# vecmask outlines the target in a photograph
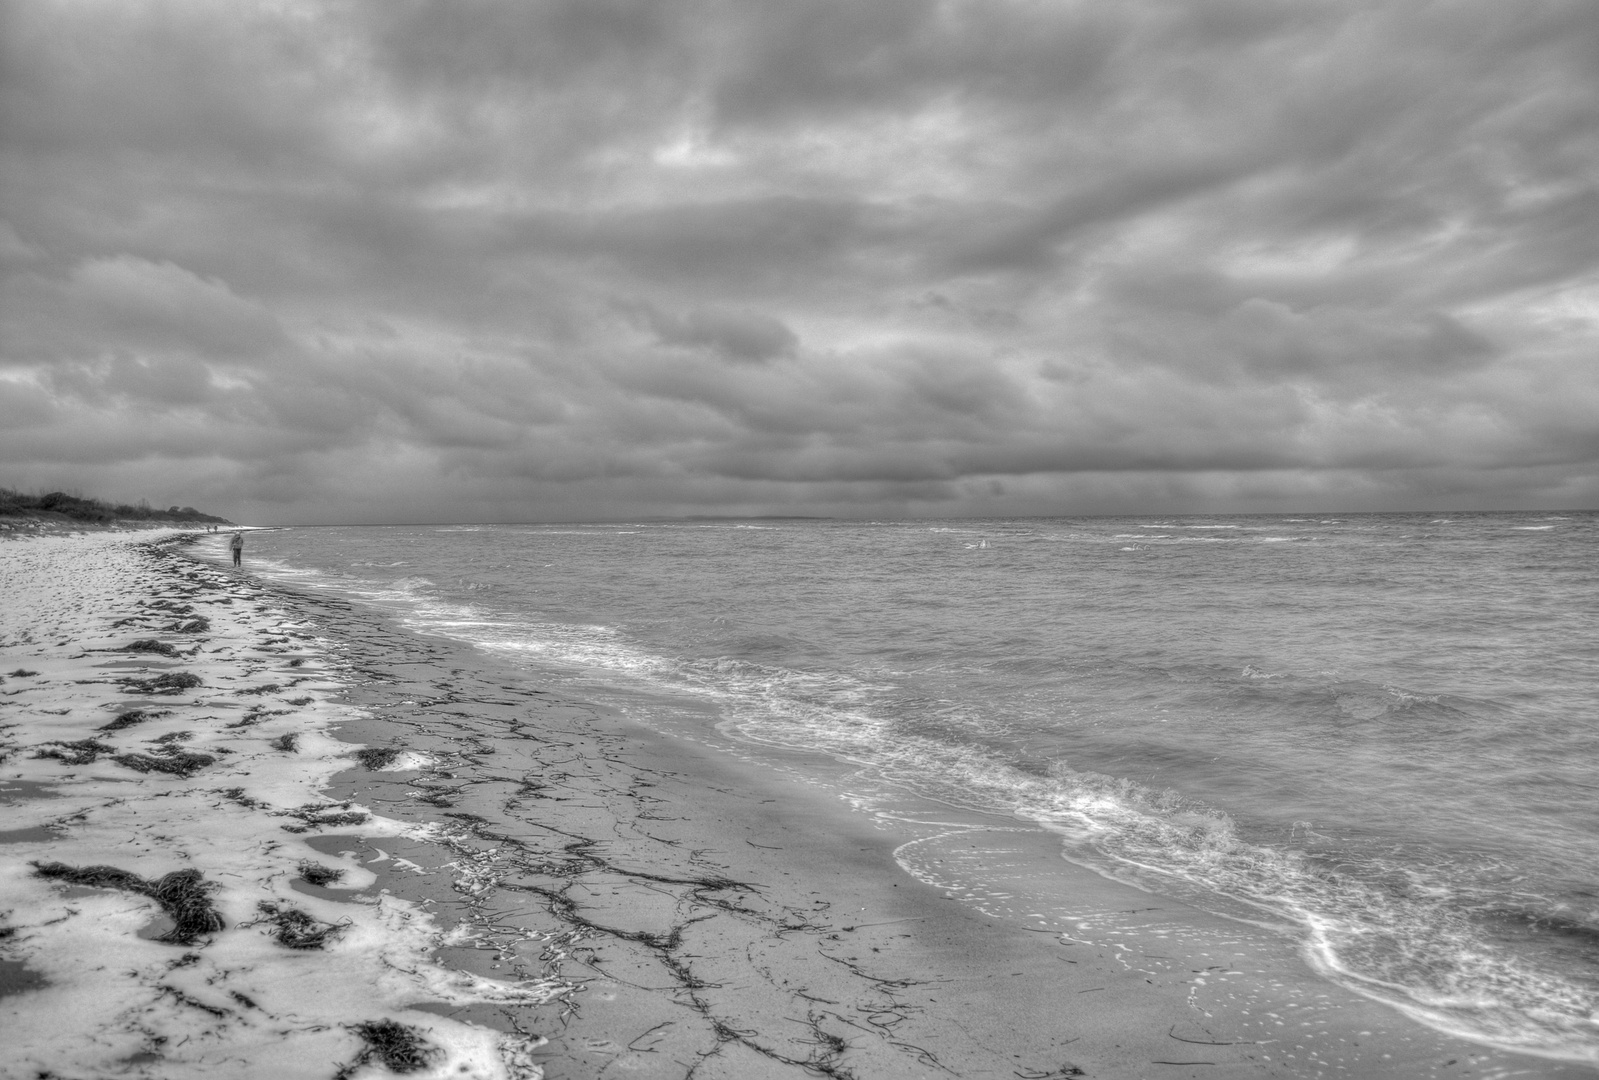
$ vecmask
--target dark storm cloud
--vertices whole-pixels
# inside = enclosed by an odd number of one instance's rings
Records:
[[[793,353],[799,343],[792,331],[778,320],[758,312],[717,309],[697,309],[680,318],[653,311],[646,313],[650,323],[662,343],[708,347],[728,360],[758,362]]]
[[[1592,504],[1599,495],[1599,229],[1599,10],[1585,2],[1391,4],[1249,0],[907,0],[720,3],[709,0],[371,0],[346,4],[45,0],[0,6],[0,483],[70,487],[298,520],[616,515],[661,512],[1025,513],[1073,510]]]

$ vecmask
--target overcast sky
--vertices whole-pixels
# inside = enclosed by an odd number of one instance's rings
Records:
[[[1590,0],[947,0],[371,0],[219,2],[0,0],[0,485],[184,504],[258,523],[609,518],[692,513],[910,515],[1599,507],[1599,5]]]

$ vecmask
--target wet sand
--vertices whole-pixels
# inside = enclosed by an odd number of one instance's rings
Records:
[[[38,673],[5,676],[0,783],[0,1025],[19,1075],[357,1077],[410,1068],[412,1076],[881,1077],[1587,1076],[1592,1071],[1487,1049],[1434,1033],[1313,977],[1278,936],[1149,896],[1055,860],[1056,840],[1040,829],[914,799],[861,808],[796,760],[791,770],[755,764],[714,743],[668,738],[614,714],[545,693],[521,672],[451,642],[418,636],[327,594],[285,594],[208,560],[226,558],[214,536],[196,546],[203,560],[141,538],[94,537],[0,544],[0,585],[24,599],[0,621],[0,668]],[[196,869],[222,925],[178,941],[150,893],[39,875],[48,866],[118,868],[147,883]],[[1006,889],[970,890],[960,868],[979,859],[987,879],[1012,866]],[[170,694],[129,692],[163,675],[189,672],[200,684]],[[136,640],[158,640],[179,655],[115,652]],[[99,731],[134,710],[158,714]]]

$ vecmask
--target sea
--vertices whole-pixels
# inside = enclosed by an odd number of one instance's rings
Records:
[[[612,707],[668,735],[726,741],[754,760],[835,762],[862,784],[1026,823],[1057,835],[1062,859],[1218,915],[1279,929],[1319,975],[1442,1031],[1554,1059],[1599,1062],[1599,514],[1545,512],[878,521],[790,519],[636,521],[626,523],[293,528],[251,533],[246,567],[290,587],[335,590],[416,630],[468,643],[575,697]]]

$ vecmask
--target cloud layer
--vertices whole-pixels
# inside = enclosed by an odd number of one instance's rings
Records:
[[[1586,0],[1414,4],[1264,0],[803,0],[367,0],[209,5],[168,0],[43,0],[0,7],[0,484],[184,503],[258,521],[513,520],[685,513],[984,514],[1599,505],[1599,9]]]

